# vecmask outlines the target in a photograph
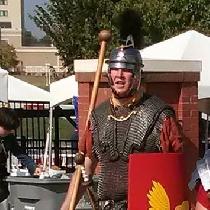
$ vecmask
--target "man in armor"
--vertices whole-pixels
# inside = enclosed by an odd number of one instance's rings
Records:
[[[14,135],[14,130],[18,128],[19,124],[19,120],[14,110],[9,108],[4,107],[0,108],[0,203],[3,201],[6,199],[9,194],[7,183],[3,179],[10,174],[7,171],[7,166],[6,168],[7,163],[8,151],[9,151],[21,161],[22,165],[27,167],[29,171],[30,174],[33,175],[36,169],[36,165],[32,159],[28,156],[27,156],[19,145]],[[1,204],[0,204],[0,208],[1,208]]]
[[[127,210],[128,176],[128,158],[130,153],[173,152],[177,152],[182,151],[182,133],[176,119],[174,110],[157,97],[145,94],[141,89],[141,83],[143,62],[139,51],[128,44],[113,50],[108,61],[108,82],[112,91],[111,97],[93,110],[90,120],[90,129],[93,142],[92,154],[87,154],[88,157],[85,161],[85,170],[89,177],[93,176],[96,166],[99,166],[97,195],[101,210]],[[61,209],[67,210],[71,192],[71,186]]]

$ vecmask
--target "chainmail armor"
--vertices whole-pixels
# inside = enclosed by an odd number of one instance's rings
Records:
[[[128,158],[129,154],[139,152],[157,152],[161,150],[160,145],[160,135],[162,123],[166,116],[174,116],[174,111],[161,100],[154,96],[149,97],[145,95],[142,100],[132,110],[125,107],[121,107],[114,112],[115,118],[123,114],[128,114],[135,109],[136,112],[131,115],[127,120],[121,121],[117,121],[114,119],[107,116],[113,115],[112,107],[109,101],[103,103],[92,113],[91,120],[93,131],[93,135],[94,139],[93,144],[93,153],[99,161],[100,166],[100,170],[98,184],[98,195],[100,200],[113,200],[118,201],[127,199],[128,171]]]

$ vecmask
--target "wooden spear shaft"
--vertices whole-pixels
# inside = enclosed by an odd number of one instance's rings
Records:
[[[90,105],[89,104],[89,109],[86,122],[86,128],[88,125],[89,118],[91,114],[91,113],[95,106],[98,93],[98,89],[103,65],[105,52],[107,41],[103,41],[102,40],[101,45],[99,56],[97,68],[95,75],[94,83],[92,91]]]
[[[101,47],[100,47],[98,63],[97,68],[95,75],[94,83],[92,92],[91,97],[91,99],[88,112],[85,128],[85,130],[88,129],[88,124],[90,116],[91,113],[95,106],[97,97],[99,84],[102,71],[102,69],[104,61],[105,51],[107,42],[111,39],[111,35],[110,31],[104,30],[102,30],[99,34],[99,40],[101,43]],[[69,210],[74,210],[76,205],[76,199],[78,192],[81,176],[81,167],[76,167],[75,176],[75,180],[73,184],[73,190],[71,199],[69,207]],[[82,139],[84,142],[81,143],[84,145],[85,148],[86,142],[86,138],[82,138]],[[79,161],[78,165],[81,165],[81,162]],[[85,157],[81,158],[84,159],[84,158]]]

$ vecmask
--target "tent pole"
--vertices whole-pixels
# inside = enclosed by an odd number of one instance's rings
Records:
[[[51,168],[52,164],[52,136],[53,122],[53,107],[50,107],[50,111],[49,116],[50,117],[49,121],[50,119],[49,124],[49,128],[50,126],[49,131],[49,169]]]
[[[48,129],[46,136],[45,150],[44,155],[43,167],[43,171],[46,171],[47,163],[47,158],[49,146],[49,126]]]
[[[55,157],[54,155],[55,160],[54,163],[55,165],[59,166],[59,135],[60,137],[59,132],[59,116],[55,114],[54,117],[54,151]],[[56,109],[58,107],[55,107],[55,111]]]
[[[209,124],[208,119],[209,121],[209,115],[207,114],[206,126],[205,135],[205,151],[209,150],[208,149],[209,140],[208,139],[208,135],[209,127],[208,129]]]

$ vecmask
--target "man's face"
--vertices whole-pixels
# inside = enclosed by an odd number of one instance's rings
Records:
[[[8,130],[1,126],[0,127],[0,137],[4,137],[12,133],[12,130]]]
[[[125,69],[121,68],[117,69],[114,68],[110,70],[110,75],[112,82],[113,82],[112,87],[116,92],[119,97],[125,97],[129,95],[129,92],[131,88],[133,81],[133,74],[130,69]]]

